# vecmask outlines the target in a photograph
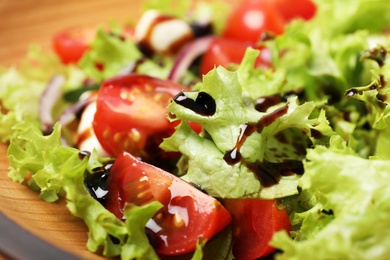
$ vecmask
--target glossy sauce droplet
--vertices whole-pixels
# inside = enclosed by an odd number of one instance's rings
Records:
[[[215,101],[208,93],[204,92],[199,92],[197,98],[194,100],[188,97],[182,92],[178,93],[173,99],[174,102],[186,108],[191,110],[196,113],[203,116],[211,116],[215,114],[216,110],[216,103]]]
[[[386,49],[381,46],[370,50],[367,50],[362,56],[363,59],[370,59],[376,61],[381,68],[384,65],[387,53]]]
[[[253,125],[249,125],[245,124],[240,126],[240,134],[237,140],[235,147],[231,150],[226,152],[223,158],[229,165],[233,165],[240,162],[242,158],[240,151],[241,147],[249,135],[250,136],[256,129]]]
[[[270,113],[264,116],[256,123],[255,124],[257,132],[262,132],[263,128],[268,126],[271,124],[280,117],[287,113],[288,111],[288,104],[284,105],[286,106],[281,107]]]
[[[356,90],[358,89],[353,88],[348,90],[347,91],[345,94],[346,96],[351,97],[352,97],[359,94],[360,95],[362,94],[361,91]]]
[[[262,97],[261,97],[256,100],[255,109],[260,112],[266,112],[268,108],[269,108],[282,102],[282,99],[280,95],[276,94],[277,95],[273,95]]]
[[[223,158],[230,166],[240,162],[244,164],[248,169],[256,175],[260,182],[265,187],[269,187],[278,183],[282,176],[288,176],[294,174],[303,174],[303,165],[301,161],[295,160],[286,160],[282,162],[272,162],[265,160],[262,162],[258,161],[254,162],[250,162],[243,158],[240,152],[240,150],[246,139],[255,131],[261,133],[264,128],[270,125],[279,118],[288,112],[288,103],[285,106],[281,107],[270,113],[264,116],[257,122],[245,124],[240,126],[240,133],[235,146],[232,150],[226,152]]]
[[[257,161],[253,163],[247,162],[244,163],[252,173],[253,173],[257,176],[261,184],[265,187],[269,187],[274,185],[278,183],[282,176],[289,176],[295,174],[303,174],[303,162],[296,160],[286,160],[282,162],[278,162],[276,163],[265,160],[263,162]]]
[[[84,184],[87,190],[93,198],[100,202],[103,206],[105,204],[106,196],[108,192],[107,182],[108,180],[109,173],[113,165],[113,163],[108,163],[104,165],[104,166],[93,169],[93,174],[86,174],[84,181]]]

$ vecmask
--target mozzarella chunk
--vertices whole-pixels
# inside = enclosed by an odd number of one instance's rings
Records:
[[[194,38],[194,35],[190,25],[183,20],[161,14],[155,10],[149,10],[141,18],[136,27],[134,37],[136,41],[142,46],[146,48],[151,52],[171,54],[176,52],[188,42]]]
[[[99,155],[103,157],[110,156],[104,149],[101,145],[96,136],[93,129],[92,124],[96,110],[96,100],[87,105],[83,111],[78,128],[77,133],[77,146],[79,150],[92,152],[95,148]]]

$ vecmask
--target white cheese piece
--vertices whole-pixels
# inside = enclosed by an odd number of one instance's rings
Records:
[[[149,51],[168,54],[177,52],[186,43],[194,38],[194,35],[191,26],[183,20],[161,14],[157,11],[152,10],[148,11],[142,16],[135,29],[134,37],[137,42],[147,47]]]
[[[110,156],[104,149],[101,145],[96,136],[93,129],[92,124],[96,110],[96,101],[93,101],[84,108],[79,124],[77,132],[78,137],[77,144],[79,150],[92,152],[95,148],[99,155],[103,157]]]

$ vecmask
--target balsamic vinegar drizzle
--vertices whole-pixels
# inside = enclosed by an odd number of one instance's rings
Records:
[[[232,150],[226,152],[223,158],[230,166],[241,162],[252,172],[257,176],[261,184],[265,187],[269,187],[278,183],[282,176],[288,176],[294,174],[303,174],[303,165],[301,161],[297,160],[286,160],[282,162],[271,162],[266,160],[262,161],[250,162],[242,158],[240,150],[246,139],[255,131],[261,133],[263,129],[271,124],[280,117],[287,113],[288,109],[288,104],[283,106],[268,114],[263,116],[259,121],[240,125],[240,133],[235,146]],[[181,92],[173,98],[174,102],[199,114],[205,116],[212,116],[216,111],[216,102],[210,95],[204,92],[200,92],[195,100],[188,97],[182,92]],[[270,107],[279,103],[284,99],[279,95],[272,95],[265,97],[259,98],[256,102],[255,108],[259,111],[265,111]]]
[[[350,88],[345,92],[345,96],[350,97],[354,97],[358,95],[363,95],[364,91],[377,90],[384,89],[387,84],[384,74],[380,74],[378,82],[374,82],[368,86],[364,87]],[[387,53],[386,49],[381,46],[365,51],[362,55],[362,59],[366,59],[376,61],[379,67],[383,67],[386,59]],[[386,94],[382,93],[378,93],[376,96],[376,105],[382,109],[383,109],[388,105],[385,102],[388,98]]]
[[[103,205],[105,204],[106,199],[106,195],[108,192],[107,184],[109,173],[113,165],[113,162],[111,162],[106,164],[101,167],[98,167],[93,169],[93,173],[91,174],[86,173],[84,181],[84,185],[87,190],[92,197]]]
[[[215,101],[208,93],[204,92],[199,92],[197,98],[194,100],[188,97],[182,92],[178,93],[173,99],[174,102],[199,114],[203,116],[212,116],[215,114],[216,110],[216,103]]]
[[[247,138],[255,131],[261,133],[263,129],[273,123],[277,119],[287,113],[288,109],[288,104],[264,116],[257,122],[245,124],[240,126],[240,134],[237,140],[236,145],[232,150],[226,152],[223,158],[230,166],[240,162],[244,164],[247,168],[257,176],[261,184],[265,187],[269,187],[278,183],[282,176],[288,176],[294,174],[303,174],[303,165],[301,161],[295,160],[286,160],[282,162],[271,162],[266,160],[260,161],[250,162],[242,158],[240,151],[241,146],[242,146]],[[271,100],[275,100],[273,95]]]
[[[380,46],[379,47],[365,51],[362,55],[362,59],[370,59],[376,61],[381,68],[384,65],[387,53],[386,49],[384,47]]]
[[[297,95],[299,98],[302,93],[303,95],[303,89],[299,89],[301,90],[292,91],[282,94],[277,94],[265,96],[260,97],[255,100],[255,109],[260,112],[266,112],[269,108],[282,102],[287,102],[287,101],[290,96]]]

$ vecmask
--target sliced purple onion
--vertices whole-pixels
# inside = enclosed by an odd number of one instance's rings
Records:
[[[68,124],[74,120],[77,116],[79,114],[83,111],[85,107],[96,100],[96,95],[91,95],[86,98],[84,98],[80,99],[77,103],[75,103],[67,108],[61,115],[58,120],[59,123],[63,126],[64,126]],[[61,140],[63,146],[69,146],[69,145],[65,138],[62,136]]]
[[[177,83],[188,69],[192,63],[197,57],[206,52],[210,45],[213,39],[213,36],[204,36],[193,41],[185,46],[179,53],[176,58],[172,69],[168,77],[168,79],[173,81]]]
[[[80,99],[77,103],[73,104],[66,109],[61,115],[58,120],[59,123],[64,126],[65,125],[69,124],[73,119],[77,117],[77,116],[88,104],[92,102],[96,99],[96,95],[93,95],[87,98],[81,99]]]
[[[47,85],[40,98],[39,109],[39,116],[43,133],[47,134],[51,133],[53,124],[52,111],[55,104],[59,98],[61,94],[61,89],[65,81],[65,77],[61,75],[57,74],[52,77],[52,78]]]

